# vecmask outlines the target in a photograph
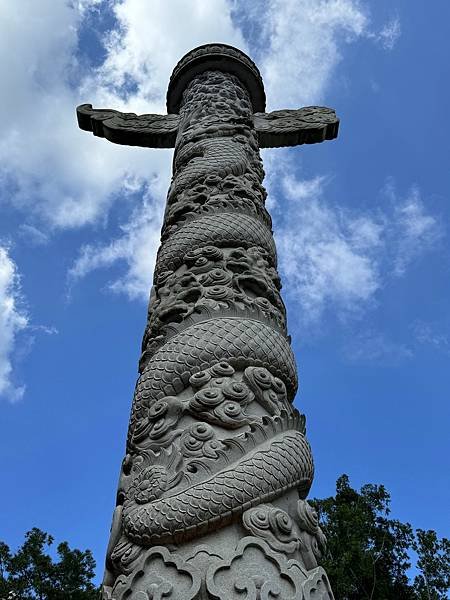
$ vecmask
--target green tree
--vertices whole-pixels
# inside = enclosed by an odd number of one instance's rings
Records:
[[[450,542],[446,539],[439,540],[434,531],[413,530],[410,524],[390,518],[390,495],[383,485],[366,484],[358,491],[352,488],[347,475],[341,475],[336,484],[336,495],[325,499],[312,501],[321,518],[322,528],[328,539],[328,548],[323,564],[329,575],[337,600],[446,600],[446,593],[450,588]],[[411,566],[411,556],[416,553],[418,574],[412,582],[407,573]]]
[[[450,588],[450,540],[444,538],[439,540],[435,531],[418,529],[416,532],[416,538],[414,544],[414,549],[418,556],[417,565],[420,572],[414,579],[414,586],[419,600],[446,600],[448,597],[447,592]]]
[[[95,562],[90,550],[83,551],[70,549],[66,541],[61,543],[57,546],[58,559],[56,563],[46,551],[53,543],[52,536],[34,527],[32,530],[26,533],[23,545],[14,554],[5,543],[0,542],[0,600],[64,600],[93,600],[98,598],[98,591],[91,581],[94,576]]]

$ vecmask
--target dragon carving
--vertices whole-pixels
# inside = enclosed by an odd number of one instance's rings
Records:
[[[269,213],[266,209],[260,146],[292,145],[332,139],[338,133],[334,110],[316,108],[264,113],[264,93],[259,72],[251,60],[238,50],[224,45],[206,45],[187,54],[176,67],[169,86],[167,116],[125,114],[84,105],[77,110],[80,126],[114,142],[174,148],[173,170],[158,255],[128,433],[126,454],[121,471],[103,587],[104,599],[197,598],[244,598],[236,592],[240,585],[250,599],[277,597],[299,599],[333,597],[325,572],[316,563],[325,539],[306,500],[314,472],[310,447],[305,436],[305,420],[292,405],[297,389],[297,371],[289,339]],[[252,564],[260,564],[261,574],[253,574]],[[258,580],[266,570],[269,580]]]

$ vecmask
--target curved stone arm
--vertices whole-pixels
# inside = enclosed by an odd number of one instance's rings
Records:
[[[290,146],[315,143],[336,138],[338,133],[339,121],[334,110],[326,107],[311,106],[293,110],[280,110],[267,113],[254,113],[254,122],[258,137],[259,145],[262,148]]]
[[[176,113],[167,115],[124,113],[111,109],[93,109],[91,104],[82,104],[77,109],[77,115],[79,127],[84,130],[93,132],[96,136],[105,138],[117,144],[156,148],[174,148],[179,122],[179,117]],[[254,113],[254,122],[260,148],[292,146],[315,143],[336,138],[338,133],[339,121],[334,110],[324,107],[317,107],[313,106],[294,110],[280,110],[269,113]]]
[[[93,132],[96,136],[105,138],[117,144],[156,148],[174,148],[179,121],[179,116],[175,114],[165,115],[149,114],[137,115],[133,113],[124,113],[110,109],[93,109],[91,104],[84,104],[77,107],[77,116],[79,127],[84,130]]]

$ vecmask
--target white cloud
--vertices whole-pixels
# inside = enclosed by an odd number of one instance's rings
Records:
[[[59,334],[59,330],[54,326],[53,325],[49,326],[45,325],[29,325],[29,329],[32,331],[42,333],[49,335],[57,335]]]
[[[385,223],[392,246],[395,248],[395,256],[392,266],[392,270],[395,275],[400,276],[404,274],[409,264],[416,258],[434,246],[444,236],[444,229],[437,217],[427,213],[418,186],[412,186],[407,195],[403,198],[397,193],[393,178],[388,178],[384,187],[383,192],[391,202],[393,214],[393,221]]]
[[[344,348],[344,357],[351,362],[362,363],[375,363],[392,365],[397,364],[412,357],[413,353],[412,349],[403,343],[395,342],[384,334],[377,331],[369,330],[360,332],[348,339]]]
[[[106,60],[93,78],[94,85],[101,85],[103,95],[108,99],[108,92],[112,92],[112,99],[118,101],[117,95],[135,112],[165,111],[165,95],[170,75],[177,61],[188,51],[196,46],[217,40],[247,49],[240,31],[232,22],[230,4],[225,0],[197,0],[193,2],[153,0],[150,8],[148,2],[141,0],[123,0],[115,3],[114,12],[119,26],[106,38],[107,55]],[[131,95],[126,93],[127,83],[132,82],[134,91]]]
[[[342,46],[363,36],[368,32],[369,21],[366,11],[357,0],[321,0],[314,2],[307,0],[268,0],[265,5],[265,17],[263,21],[261,47],[267,47],[266,52],[262,51],[260,64],[265,84],[270,109],[287,108],[296,108],[303,105],[319,103],[341,57]],[[258,12],[261,8],[260,3],[252,3],[253,18],[257,18]]]
[[[277,149],[263,152],[269,194],[268,207],[274,214],[281,269],[284,275],[285,287],[299,305],[300,320],[311,322],[318,320],[330,304],[340,318],[357,313],[375,301],[376,293],[383,284],[379,264],[392,245],[386,239],[389,235],[383,215],[359,214],[335,208],[324,200],[322,192],[327,180],[324,176],[302,181],[289,176],[286,172],[298,173],[298,161],[294,164],[291,153]],[[266,0],[263,10],[260,2],[249,2],[237,9],[237,15],[244,22],[250,38],[258,40],[257,59],[263,75],[270,109],[295,107],[320,103],[336,71],[347,44],[366,39],[380,43],[386,49],[391,49],[400,34],[399,19],[386,23],[379,33],[373,30],[366,4],[353,0],[323,0],[313,3],[308,0]],[[403,230],[403,246],[395,251],[396,260],[406,262],[408,244]],[[289,201],[283,203],[283,210],[278,210],[277,196],[281,192]],[[400,211],[397,216],[396,235],[401,228]],[[258,23],[257,18],[264,9],[265,19]]]
[[[350,315],[354,316],[376,303],[377,292],[388,282],[388,278],[403,276],[411,263],[433,247],[443,234],[442,229],[437,219],[426,212],[418,189],[413,187],[404,199],[396,195],[392,179],[384,189],[389,189],[390,199],[396,198],[386,209],[367,213],[345,210],[327,201],[324,193],[327,182],[326,177],[316,177],[310,180],[298,181],[289,174],[289,162],[284,159],[284,171],[278,170],[277,179],[281,186],[276,190],[273,177],[270,182],[274,206],[275,232],[286,293],[299,307],[296,320],[305,324],[317,322],[328,308],[339,318],[344,319]],[[283,204],[277,201],[277,194],[283,195]]]
[[[6,247],[0,246],[0,395],[5,397],[12,402],[20,400],[25,392],[25,386],[17,386],[13,381],[13,367],[11,362],[18,333],[27,327],[28,317],[22,305],[21,299],[19,278],[16,266],[10,256]]]
[[[138,208],[134,210],[128,223],[121,227],[122,234],[106,244],[100,245],[88,244],[81,248],[79,255],[69,272],[69,284],[71,285],[95,269],[112,267],[116,262],[124,262],[127,268],[125,274],[120,276],[109,284],[109,290],[126,293],[130,299],[147,299],[149,293],[156,254],[159,243],[159,232],[162,215],[162,204],[151,201],[148,194]]]
[[[396,208],[396,214],[398,225],[402,232],[398,242],[398,254],[395,262],[394,269],[396,274],[401,275],[404,273],[409,263],[416,257],[432,246],[442,236],[442,229],[436,218],[426,213],[417,188],[413,188],[405,201]]]
[[[447,354],[450,353],[450,338],[448,334],[448,323],[441,323],[441,324],[426,322],[418,320],[412,324],[412,330],[417,342],[422,345],[427,345],[432,347]]]
[[[46,245],[49,241],[49,236],[38,228],[32,225],[24,223],[19,226],[19,233],[20,237],[26,241],[29,245],[37,246]]]
[[[74,56],[82,13],[89,5],[85,2],[79,10],[64,3],[47,0],[36,2],[25,0],[19,3],[3,3],[0,30],[0,73],[4,91],[0,100],[0,110],[9,116],[3,125],[0,147],[0,179],[3,185],[3,197],[25,212],[29,220],[42,219],[45,227],[56,228],[78,227],[104,217],[116,194],[123,191],[123,183],[131,177],[146,177],[148,173],[147,157],[141,149],[127,149],[123,152],[101,140],[96,140],[78,129],[75,116],[75,107],[82,100],[69,81],[78,75]]]
[[[431,322],[416,320],[408,327],[412,336],[403,336],[410,338],[406,342],[393,340],[389,334],[371,329],[365,329],[354,332],[352,336],[347,336],[343,349],[344,358],[351,362],[364,363],[374,363],[394,365],[411,358],[419,351],[430,350],[448,355],[450,354],[450,339],[448,335],[448,322]]]
[[[379,42],[380,42],[384,49],[388,50],[392,50],[397,42],[401,34],[401,28],[400,21],[398,17],[394,17],[384,25],[376,37]]]
[[[331,302],[336,315],[343,318],[350,313],[354,313],[373,298],[380,285],[380,280],[375,255],[380,243],[380,225],[368,217],[356,216],[334,209],[326,203],[322,196],[325,179],[321,176],[308,181],[298,181],[285,174],[282,180],[282,192],[285,199],[282,213],[276,212],[275,231],[280,260],[280,268],[284,278],[286,291],[296,302],[300,308],[299,322],[313,322],[318,320]]]

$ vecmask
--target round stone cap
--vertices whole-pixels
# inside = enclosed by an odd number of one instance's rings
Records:
[[[249,92],[254,112],[265,112],[265,95],[263,82],[259,71],[254,62],[244,53],[235,47],[224,44],[206,44],[192,50],[182,57],[175,67],[170,79],[167,94],[167,107],[168,113],[178,113],[184,89],[192,78],[205,71],[215,69],[231,73],[239,78]]]

